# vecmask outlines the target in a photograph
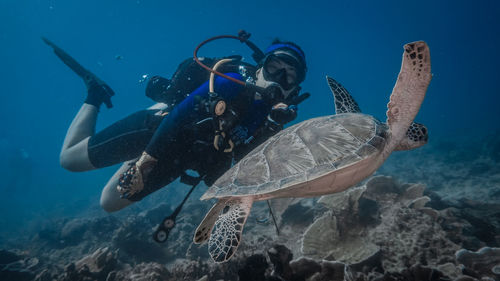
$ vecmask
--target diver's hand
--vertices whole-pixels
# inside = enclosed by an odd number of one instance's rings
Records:
[[[275,105],[274,105],[269,115],[269,118],[273,120],[275,122],[281,125],[283,125],[294,120],[297,116],[297,110],[298,110],[297,106],[293,105],[287,105],[283,103],[279,103]]]
[[[133,195],[143,190],[146,181],[148,176],[155,167],[158,160],[144,151],[138,161],[133,164],[131,164],[128,170],[120,176],[119,183],[116,189],[122,194],[121,197],[128,199]]]
[[[143,188],[143,183],[142,174],[139,168],[135,163],[130,166],[128,170],[121,175],[120,174],[119,184],[117,185],[117,189],[121,194],[121,198],[127,199],[136,193],[140,192]]]
[[[277,104],[272,107],[273,110],[278,109],[285,109],[289,106],[288,105],[280,102],[280,103]]]

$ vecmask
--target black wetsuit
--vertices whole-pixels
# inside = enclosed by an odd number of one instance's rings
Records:
[[[252,148],[267,138],[271,133],[263,128],[272,105],[260,100],[254,100],[253,95],[240,85],[223,78],[217,77],[215,83],[215,91],[231,105],[236,109],[240,116],[238,123],[232,128],[230,135],[237,145],[235,155],[218,151],[213,147],[214,133],[214,127],[210,119],[210,114],[198,105],[208,97],[208,82],[204,83],[180,103],[167,115],[163,117],[160,110],[143,110],[135,113],[117,122],[91,137],[89,141],[89,157],[92,164],[98,168],[112,165],[136,158],[144,151],[158,159],[157,165],[149,175],[142,191],[131,196],[130,200],[138,200],[175,180],[187,169],[195,170],[201,175],[205,175],[204,181],[209,186],[230,167],[234,157],[238,160]],[[239,73],[227,73],[232,77],[242,80],[246,78]],[[257,140],[250,143],[245,142],[257,136]]]

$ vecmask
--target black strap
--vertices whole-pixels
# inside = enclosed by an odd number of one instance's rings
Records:
[[[199,184],[203,178],[203,176],[199,176],[197,177],[186,174],[188,173],[183,172],[180,178],[180,182],[185,184],[195,186]]]
[[[176,223],[175,223],[177,215],[180,213],[184,204],[190,196],[198,184],[202,181],[205,176],[201,176],[197,177],[191,176],[183,172],[180,179],[181,182],[192,186],[188,193],[186,195],[181,203],[177,207],[172,214],[164,218],[162,222],[155,231],[153,235],[154,240],[159,243],[163,243],[167,241],[170,231],[175,227]]]

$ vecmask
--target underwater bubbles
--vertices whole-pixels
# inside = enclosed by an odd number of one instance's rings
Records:
[[[142,78],[137,81],[140,83],[142,83],[149,79],[149,74],[144,74],[140,77]]]

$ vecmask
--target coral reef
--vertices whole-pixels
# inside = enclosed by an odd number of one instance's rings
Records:
[[[28,257],[4,250],[0,250],[0,280],[17,280],[21,281],[26,280],[32,280],[35,276],[35,271],[39,266],[39,259],[35,257]]]
[[[208,258],[206,245],[192,244],[193,231],[212,204],[190,199],[177,219],[176,225],[165,244],[159,244],[153,241],[151,236],[157,224],[173,210],[184,191],[180,186],[178,195],[172,197],[146,198],[143,207],[134,206],[115,215],[92,212],[80,217],[47,220],[35,233],[26,230],[25,236],[2,237],[0,241],[0,280],[108,280],[294,280],[462,280],[500,280],[500,170],[499,137],[490,137],[480,142],[435,142],[412,153],[396,153],[379,172],[396,177],[377,175],[341,193],[315,198],[300,199],[288,198],[270,201],[277,228],[266,202],[256,202],[245,228],[245,237],[236,256],[227,263],[215,264]],[[201,195],[194,192],[193,198]]]
[[[303,253],[307,256],[323,259],[340,261],[350,264],[362,262],[381,251],[384,256],[383,263],[384,269],[391,272],[398,272],[418,262],[434,265],[441,263],[440,257],[449,257],[460,247],[448,240],[445,233],[436,220],[436,214],[424,205],[431,199],[423,195],[425,187],[419,184],[409,185],[398,185],[391,177],[377,176],[368,180],[364,186],[355,187],[341,193],[321,197],[319,202],[329,207],[330,211],[326,213],[309,227],[305,232],[302,245]]]
[[[384,273],[384,278],[401,276],[405,280],[438,280],[445,275],[451,278],[465,278],[463,274],[477,278],[498,278],[491,275],[497,268],[498,262],[498,249],[483,248],[479,254],[460,249],[471,245],[472,236],[478,242],[473,245],[498,244],[498,237],[492,237],[499,229],[494,222],[487,222],[475,217],[474,213],[483,213],[484,204],[451,206],[440,211],[432,208],[431,198],[425,195],[425,186],[421,184],[399,184],[389,176],[376,176],[369,179],[364,185],[349,189],[341,193],[324,196],[317,201],[330,209],[309,227],[304,234],[302,248],[304,255],[317,259],[332,260],[348,264],[353,268],[359,269],[361,264],[378,259],[379,266],[370,267]],[[489,213],[498,213],[498,206],[490,204]],[[463,215],[463,208],[470,209],[467,216]],[[462,271],[457,265],[467,263]],[[430,194],[433,198],[437,198],[437,194]],[[477,227],[469,227],[473,223]],[[484,266],[485,260],[490,261]]]
[[[464,198],[485,203],[498,203],[500,199],[500,131],[493,131],[486,135],[467,135],[448,137],[433,137],[428,144],[410,153],[394,152],[378,172],[385,175],[393,175],[404,181],[424,183],[444,200],[455,204]]]
[[[163,265],[156,263],[153,262],[149,263],[140,263],[132,267],[128,265],[126,269],[119,271],[114,271],[110,272],[106,280],[107,281],[117,281],[121,280],[126,281],[155,281],[170,280],[171,275],[167,269]]]
[[[464,268],[461,270],[466,274],[479,279],[479,278],[488,277],[494,280],[500,280],[500,248],[495,248],[485,247],[475,252],[470,251],[463,249],[456,253],[456,261],[461,264]]]

